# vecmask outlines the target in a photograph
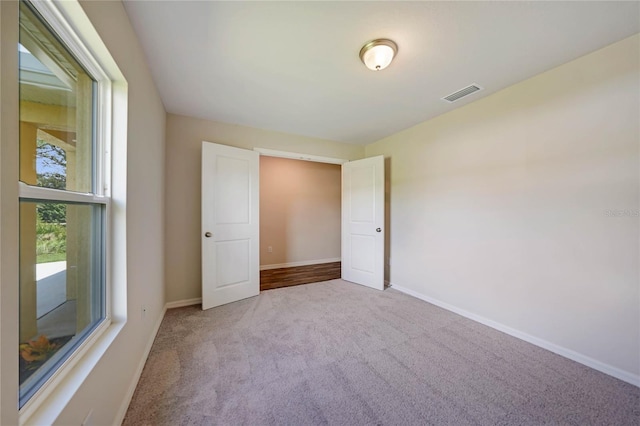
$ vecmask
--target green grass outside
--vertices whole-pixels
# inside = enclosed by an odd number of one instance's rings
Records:
[[[46,263],[66,260],[66,226],[62,224],[52,223],[45,223],[38,220],[36,224],[36,260],[38,264],[42,263]]]
[[[45,253],[47,254],[42,254],[37,256],[36,262],[39,264],[43,263],[47,263],[61,261],[65,261],[66,259],[66,253]]]

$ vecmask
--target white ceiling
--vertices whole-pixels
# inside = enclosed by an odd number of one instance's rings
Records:
[[[640,31],[640,2],[349,2],[257,2],[125,1],[125,7],[142,44],[167,112],[356,144],[370,143],[470,102],[636,33]],[[365,68],[358,56],[361,45],[374,38],[390,38],[398,44],[399,54],[386,71],[374,72]],[[486,89],[452,104],[444,102],[440,98],[475,82]]]

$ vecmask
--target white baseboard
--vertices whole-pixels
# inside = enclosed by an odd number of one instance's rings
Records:
[[[322,259],[306,261],[292,262],[279,264],[261,265],[259,270],[267,270],[283,268],[291,267],[304,266],[319,264],[338,262],[341,261],[341,258],[330,258],[328,259]]]
[[[137,386],[144,367],[155,339],[165,315],[167,309],[165,305],[162,311],[162,313],[155,324],[149,339],[144,349],[143,354],[134,373],[130,384],[126,392],[125,396],[116,416],[114,424],[121,425],[123,421]]]
[[[449,304],[406,288],[390,283],[390,286],[394,289],[462,316],[490,327],[567,358],[636,386],[640,387],[640,376],[620,369],[571,350],[547,341],[512,328],[497,322],[459,308]]]
[[[200,297],[198,298],[186,299],[172,302],[168,302],[165,306],[165,309],[170,309],[189,306],[200,304],[202,303],[202,298]]]

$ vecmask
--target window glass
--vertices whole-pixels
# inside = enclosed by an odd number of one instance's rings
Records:
[[[20,98],[20,180],[30,185],[87,193],[93,190],[93,158],[94,98],[95,82],[26,3],[22,3],[20,10],[19,78]]]
[[[95,192],[95,183],[103,178],[96,174],[103,167],[96,167],[96,158],[103,158],[96,152],[95,117],[97,84],[43,20],[30,3],[20,1],[19,85],[20,89],[20,180],[29,186],[21,187],[20,210],[20,252],[19,345],[19,398],[21,408],[58,369],[107,316],[106,293],[106,219],[108,199]]]
[[[103,206],[99,205],[21,200],[20,205],[20,355],[20,395],[24,396],[36,389],[39,383],[53,372],[52,367],[70,351],[79,340],[96,326],[104,316],[104,250],[102,246],[104,228],[103,223]]]

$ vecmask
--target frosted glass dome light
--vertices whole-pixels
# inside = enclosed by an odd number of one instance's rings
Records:
[[[362,48],[359,55],[366,67],[374,71],[378,71],[387,68],[397,53],[397,45],[392,40],[384,39],[376,39],[365,44]]]

